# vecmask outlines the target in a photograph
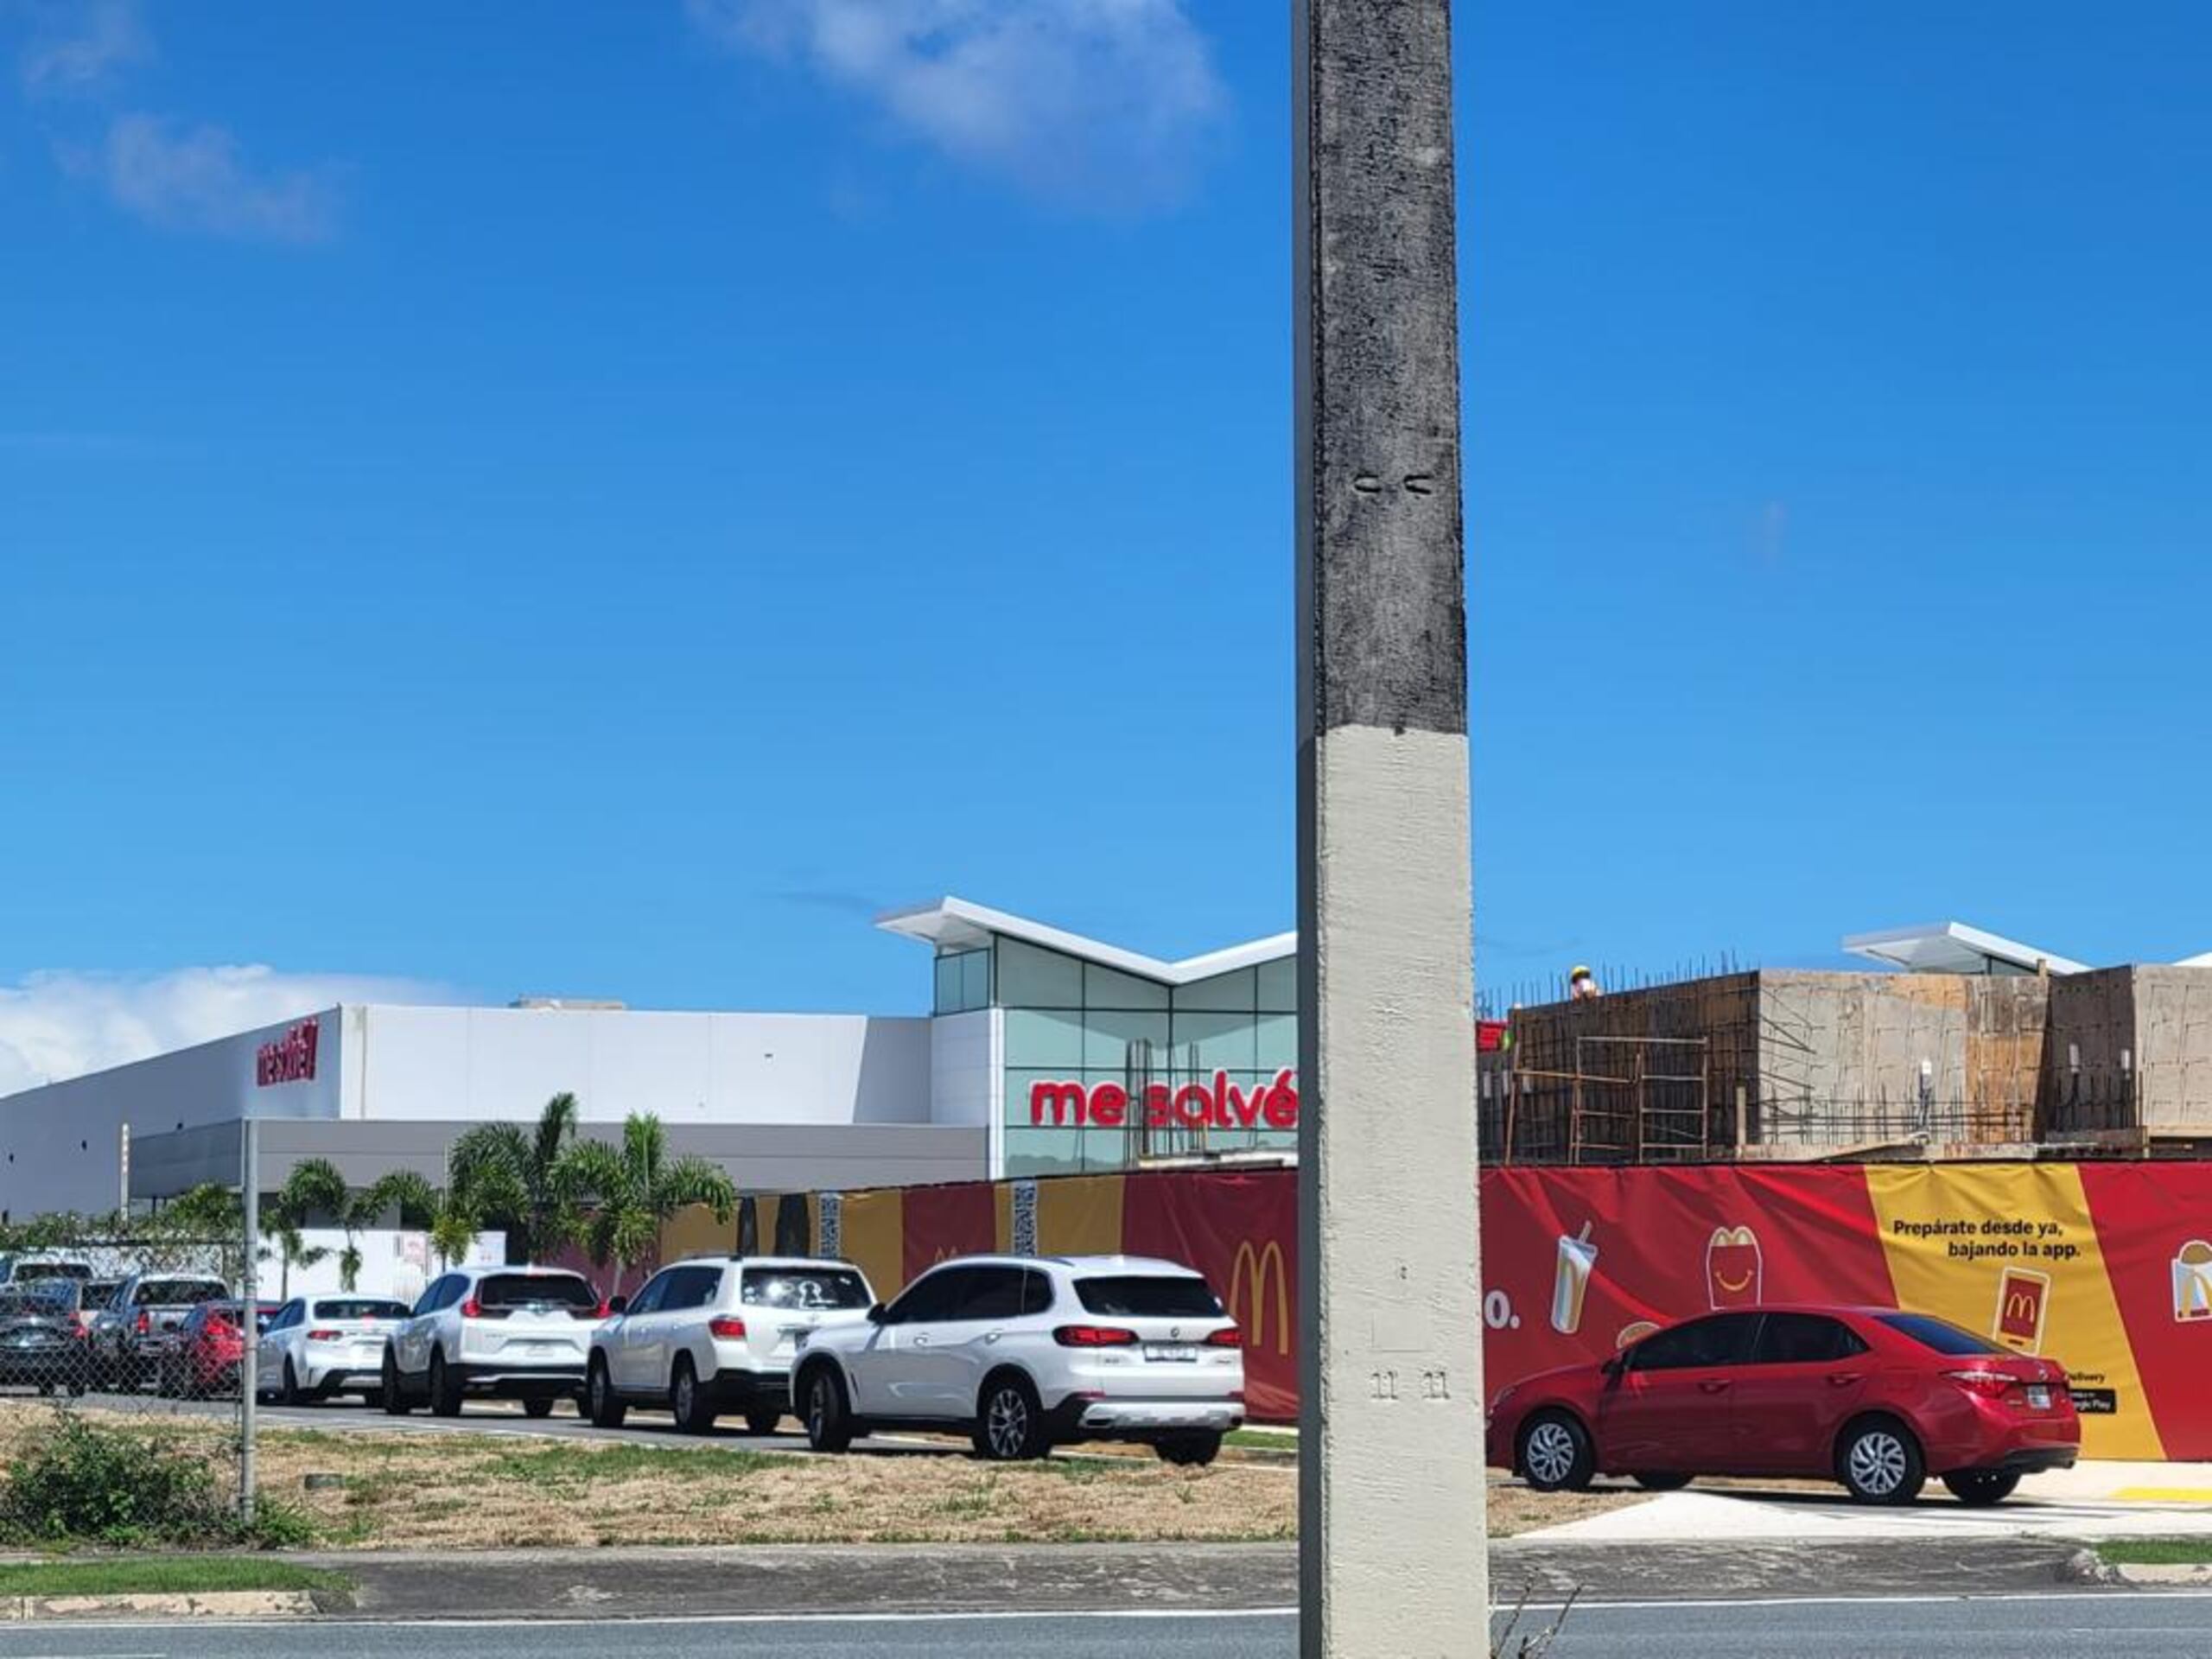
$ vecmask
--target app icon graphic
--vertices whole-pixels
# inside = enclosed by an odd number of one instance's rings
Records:
[[[1598,1255],[1598,1248],[1591,1240],[1592,1224],[1586,1221],[1577,1236],[1560,1236],[1550,1321],[1557,1332],[1570,1336],[1579,1332],[1589,1284]]]
[[[1712,1234],[1707,1248],[1706,1268],[1709,1305],[1713,1309],[1758,1305],[1762,1296],[1763,1260],[1760,1243],[1755,1233],[1747,1225],[1717,1229]]]
[[[1992,1337],[2022,1354],[2039,1355],[2043,1344],[2051,1281],[2050,1275],[2038,1270],[2008,1266],[1999,1278]]]
[[[2212,1243],[2198,1238],[2182,1244],[2172,1263],[2174,1319],[2182,1323],[2212,1322]]]

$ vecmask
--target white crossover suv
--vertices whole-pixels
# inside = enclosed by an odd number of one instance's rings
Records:
[[[723,1414],[741,1414],[753,1434],[770,1433],[790,1405],[790,1370],[800,1344],[829,1326],[864,1324],[874,1297],[863,1274],[848,1262],[797,1258],[715,1258],[688,1260],[663,1269],[591,1338],[585,1407],[599,1427],[620,1427],[629,1407],[669,1409],[684,1432],[704,1434]]]
[[[356,1393],[373,1401],[381,1390],[381,1360],[388,1333],[411,1316],[405,1303],[381,1297],[340,1294],[294,1298],[279,1309],[262,1332],[257,1359],[257,1390],[293,1406],[343,1393]]]
[[[1245,1414],[1242,1335],[1206,1281],[1192,1269],[1170,1262],[1124,1256],[981,1257],[950,1258],[917,1279],[889,1306],[869,1308],[864,1324],[824,1327],[807,1337],[794,1370],[794,1399],[817,1451],[843,1451],[855,1436],[885,1427],[967,1430],[980,1456],[998,1460],[1043,1457],[1058,1442],[1110,1439],[1148,1442],[1170,1463],[1207,1464]]]
[[[581,1395],[590,1338],[609,1312],[586,1279],[569,1270],[511,1265],[467,1268],[446,1273],[430,1284],[405,1321],[389,1332],[380,1360],[380,1396],[385,1411],[397,1416],[424,1402],[435,1415],[457,1416],[466,1397],[518,1398],[531,1417],[548,1416],[559,1399]]]

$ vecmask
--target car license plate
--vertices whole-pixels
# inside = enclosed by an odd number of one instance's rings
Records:
[[[2046,1385],[2031,1385],[2026,1389],[2027,1401],[2031,1408],[2038,1410],[2048,1409],[2051,1407],[2051,1389]]]
[[[1198,1357],[1198,1351],[1195,1345],[1150,1344],[1145,1347],[1145,1356],[1147,1360],[1158,1362],[1183,1363],[1195,1363]]]

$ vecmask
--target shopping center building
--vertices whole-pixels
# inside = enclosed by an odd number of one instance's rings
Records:
[[[301,1159],[328,1158],[359,1187],[397,1167],[442,1181],[451,1141],[476,1122],[532,1120],[554,1093],[574,1092],[588,1133],[607,1133],[631,1111],[656,1113],[677,1150],[715,1159],[747,1191],[829,1190],[1128,1168],[1161,1163],[1281,1161],[1294,1154],[1297,1123],[1295,935],[1286,933],[1179,962],[1157,959],[950,897],[881,918],[879,925],[935,952],[926,1016],[661,1012],[539,1000],[502,1007],[348,1004],[0,1098],[0,1211],[10,1217],[156,1203],[204,1182],[237,1183],[244,1121],[259,1123],[261,1188],[272,1191]]]

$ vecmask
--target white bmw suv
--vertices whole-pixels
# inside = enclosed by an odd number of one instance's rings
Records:
[[[980,1456],[1002,1460],[1042,1457],[1057,1443],[1108,1439],[1148,1442],[1170,1463],[1207,1464],[1245,1415],[1243,1337],[1204,1278],[1173,1262],[1123,1256],[973,1257],[948,1259],[915,1281],[891,1305],[869,1308],[864,1323],[823,1328],[806,1338],[793,1373],[793,1398],[817,1451],[844,1451],[855,1437],[886,1427],[968,1431]]]
[[[406,1320],[390,1332],[381,1357],[380,1400],[386,1413],[403,1415],[420,1402],[443,1417],[459,1415],[464,1399],[473,1396],[519,1399],[531,1417],[548,1416],[559,1399],[581,1395],[591,1337],[609,1312],[588,1281],[575,1272],[537,1266],[472,1267],[448,1272],[430,1283]]]
[[[800,1258],[719,1257],[683,1261],[662,1270],[591,1338],[585,1408],[598,1427],[620,1427],[629,1407],[671,1410],[684,1433],[707,1433],[721,1414],[741,1414],[753,1434],[769,1434],[790,1406],[790,1370],[800,1344],[827,1326],[863,1323],[874,1297],[863,1274],[848,1262]]]

